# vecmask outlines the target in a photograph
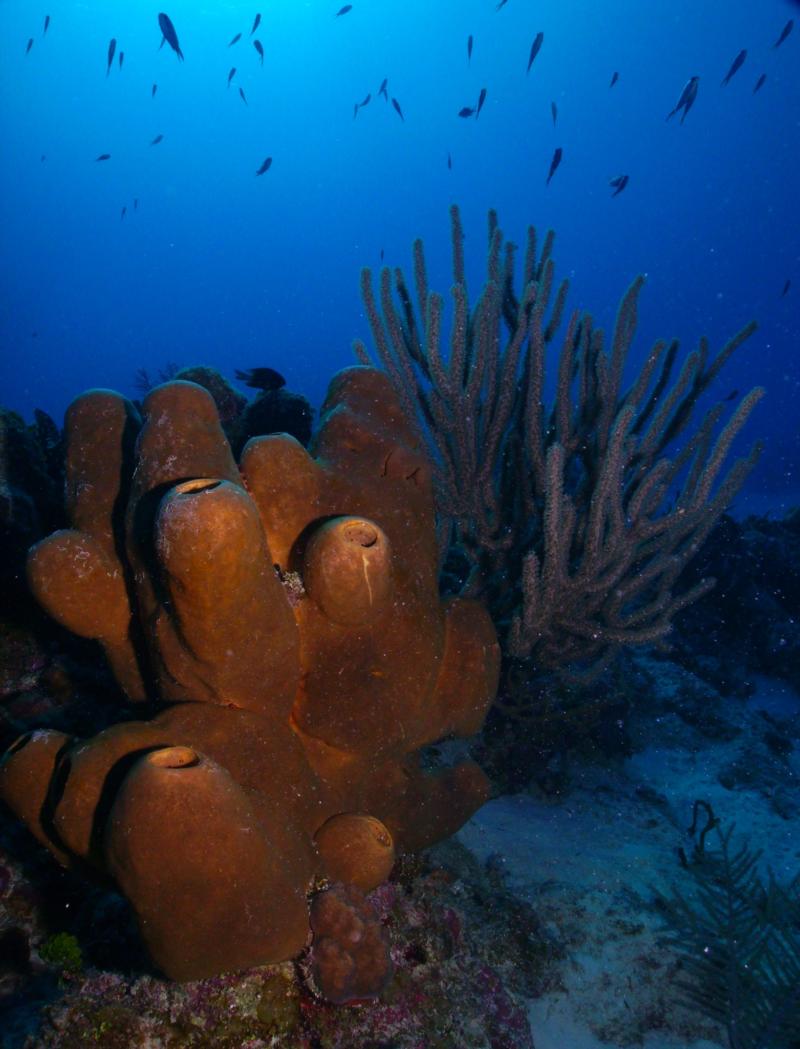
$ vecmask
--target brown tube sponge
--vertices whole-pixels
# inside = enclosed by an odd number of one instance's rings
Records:
[[[102,545],[109,556],[113,556],[120,536],[115,532],[121,497],[124,501],[135,440],[140,423],[134,405],[112,390],[92,389],[75,398],[68,408],[65,419],[65,433],[67,446],[65,491],[67,512],[73,527],[90,535]]]
[[[259,821],[247,795],[222,768],[190,747],[177,746],[153,751],[140,759],[125,779],[111,811],[106,832],[107,866],[136,911],[142,935],[154,962],[171,979],[187,981],[295,957],[306,943],[309,929],[306,896],[309,875],[295,857],[280,853]]]
[[[380,527],[368,519],[359,517],[336,517],[317,528],[311,537],[305,552],[302,576],[306,592],[330,621],[351,627],[370,623],[380,617],[390,604],[393,594],[391,563],[392,554],[388,538]]]
[[[59,841],[75,856],[100,869],[104,861],[102,842],[98,841],[98,814],[104,792],[110,789],[112,782],[121,778],[122,764],[131,764],[131,756],[170,742],[172,738],[162,731],[157,721],[149,722],[123,722],[112,726],[97,735],[90,745],[80,743],[66,751],[61,768],[61,782],[58,796],[54,801],[52,824]]]
[[[292,547],[319,504],[323,479],[318,465],[296,439],[285,434],[252,438],[245,447],[241,458],[240,469],[248,490],[259,508],[274,561],[284,570],[288,569]]]
[[[228,482],[201,478],[176,485],[163,499],[156,520],[156,553],[164,570],[170,598],[169,614],[158,618],[159,652],[167,673],[164,691],[170,699],[206,700],[285,718],[291,709],[299,676],[298,656],[299,638],[295,620],[281,584],[273,568],[257,508],[245,490]]]
[[[384,824],[375,817],[354,813],[342,813],[327,820],[316,833],[314,840],[321,857],[326,874],[333,881],[353,884],[365,892],[373,889],[388,879],[395,861],[395,851],[392,836]]]
[[[155,388],[149,393],[142,406],[144,422],[136,447],[137,467],[132,486],[134,506],[141,497],[159,487],[173,484],[188,477],[216,477],[238,482],[239,476],[233,456],[221,426],[213,398],[204,388],[192,382],[173,381]],[[134,526],[142,522],[133,521]]]
[[[45,804],[56,765],[62,753],[72,741],[70,737],[58,731],[40,730],[19,737],[8,749],[0,762],[0,797],[28,827],[37,840],[53,852],[62,864],[68,865],[70,861],[68,854],[55,843],[43,821]]]
[[[33,589],[48,610],[73,630],[102,640],[116,676],[131,697],[156,699],[163,707],[152,720],[112,725],[91,741],[32,740],[18,745],[0,772],[0,792],[62,862],[81,862],[113,876],[133,904],[153,960],[172,978],[189,979],[296,957],[310,937],[306,893],[317,878],[349,887],[319,898],[313,959],[319,987],[337,1001],[377,994],[392,968],[380,925],[358,894],[388,877],[395,851],[422,848],[454,832],[489,795],[488,781],[476,766],[465,764],[433,774],[420,768],[420,747],[443,736],[477,731],[495,692],[499,652],[487,613],[470,601],[441,602],[438,586],[438,550],[431,473],[386,376],[361,366],[334,378],[311,450],[282,435],[250,441],[239,472],[208,392],[189,382],[168,383],[150,392],[134,447],[135,413],[121,397],[95,390],[74,403],[68,421],[68,497],[72,531],[58,534],[32,552],[30,570]]]
[[[27,563],[27,576],[30,588],[39,602],[57,621],[78,635],[99,640],[103,645],[114,674],[127,695],[134,700],[144,699],[145,691],[137,656],[129,636],[131,610],[122,567],[113,552],[113,545],[103,537],[97,539],[90,533],[74,530],[62,530],[53,534],[31,548]]]
[[[62,530],[54,533],[33,547],[27,562],[28,582],[37,600],[59,623],[80,636],[120,644],[127,636],[131,613],[120,564],[109,557],[102,544],[87,533],[73,530]]]

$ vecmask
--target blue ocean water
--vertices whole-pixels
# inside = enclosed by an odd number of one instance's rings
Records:
[[[715,348],[752,317],[760,328],[726,369],[716,396],[762,383],[769,391],[738,444],[762,437],[767,452],[747,485],[752,505],[789,505],[798,491],[800,339],[797,173],[800,156],[800,25],[775,49],[781,29],[799,8],[787,2],[660,0],[511,0],[499,5],[493,0],[358,0],[340,17],[336,0],[269,0],[253,37],[257,3],[172,1],[168,9],[186,61],[160,42],[157,7],[138,2],[51,0],[41,9],[26,0],[5,0],[0,7],[0,73],[4,103],[0,217],[3,284],[0,402],[28,416],[39,406],[59,420],[71,398],[88,386],[108,386],[133,396],[135,370],[206,362],[232,378],[234,369],[270,364],[318,406],[333,371],[352,362],[351,339],[369,336],[358,288],[360,266],[408,265],[413,237],[425,237],[433,288],[450,288],[448,204],[461,205],[471,288],[477,290],[485,264],[486,209],[495,207],[506,235],[521,242],[528,224],[557,230],[555,261],[571,281],[571,301],[610,325],[620,296],[635,273],[647,273],[633,366],[656,338],[678,336],[686,350],[706,333]],[[664,120],[691,75],[700,77],[697,100],[684,122]],[[482,88],[488,93],[479,119],[458,118],[459,108],[474,105]],[[748,50],[744,65],[723,88],[721,81],[740,49]],[[526,75],[529,50],[538,31],[544,34],[542,49]],[[556,146],[564,158],[548,186],[545,178]],[[613,197],[609,179],[627,173],[626,190]],[[384,78],[405,119],[377,91]],[[113,36],[118,52],[107,76],[107,48]],[[268,155],[274,162],[261,178],[255,172]],[[262,66],[252,40],[264,44]]]
[[[678,337],[685,355],[707,334],[715,351],[751,318],[759,324],[698,408],[722,399],[730,411],[753,385],[768,391],[734,444],[740,454],[759,438],[766,450],[736,501],[737,514],[800,505],[800,299],[800,245],[797,197],[800,138],[800,3],[782,0],[363,0],[165,1],[184,59],[162,42],[158,8],[132,0],[0,0],[0,90],[2,94],[0,404],[30,417],[40,407],[60,422],[71,399],[88,387],[109,387],[138,398],[137,373],[207,363],[233,381],[237,369],[272,366],[319,408],[332,374],[353,361],[352,339],[372,340],[358,286],[361,267],[410,266],[412,239],[424,237],[431,286],[447,294],[451,281],[449,206],[460,205],[473,305],[485,275],[487,211],[496,208],[504,234],[522,245],[528,224],[556,230],[557,275],[570,278],[570,306],[589,310],[607,331],[632,277],[645,273],[631,378],[656,339]],[[641,1044],[650,1049],[709,1049],[723,1032],[674,1010],[674,987],[696,942],[682,929],[684,955],[665,951],[652,899],[704,868],[686,831],[692,806],[706,805],[709,829],[732,828],[793,897],[792,936],[797,933],[800,842],[800,631],[797,626],[799,517],[740,527],[724,521],[696,570],[720,579],[718,590],[681,622],[674,660],[648,650],[603,684],[598,713],[554,688],[532,722],[504,735],[493,722],[477,743],[497,793],[448,846],[457,876],[405,872],[408,910],[393,932],[406,990],[440,966],[445,1020],[519,1019],[499,990],[488,1009],[485,970],[468,965],[489,958],[525,1006],[515,1040],[492,1039],[493,1046],[581,1049]],[[69,1022],[123,1044],[106,1019],[141,1019],[173,1035],[176,1015],[194,1032],[209,1003],[204,992],[148,981],[139,939],[120,908],[44,868],[4,809],[0,828],[0,1002],[2,1047],[90,1044]],[[37,530],[23,487],[3,493],[18,539],[0,588],[14,595],[0,618],[0,730],[6,738],[45,724],[92,736],[108,719],[109,680],[87,646],[61,653],[22,599],[25,526]],[[347,1041],[350,1018],[377,1025],[384,1002],[373,1011],[339,1011],[341,1046],[400,1045],[376,1029]],[[237,999],[214,998],[214,1024],[251,1016],[256,990]],[[545,695],[511,672],[506,651],[502,701],[517,687],[533,707]],[[690,112],[667,119],[693,76],[700,84]],[[460,760],[459,742],[446,741],[429,760]],[[56,968],[72,950],[87,981]],[[545,961],[559,978],[537,981]],[[419,1001],[410,1018],[434,1011]],[[128,1013],[105,1010],[123,999]],[[387,914],[395,888],[383,889]]]

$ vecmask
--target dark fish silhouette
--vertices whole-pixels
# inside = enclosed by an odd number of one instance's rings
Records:
[[[447,164],[448,170],[452,170],[452,160],[450,152],[448,150],[447,157]]]
[[[781,295],[781,297],[785,297],[790,289],[791,285],[791,279],[786,279]]]
[[[385,253],[383,248],[381,248],[380,251],[380,261],[383,262],[384,260],[384,255]]]
[[[253,45],[260,58],[260,63],[263,67],[264,59],[264,49],[261,43],[258,39],[253,40]]]
[[[458,116],[462,118],[469,118],[475,113],[475,109],[472,107],[464,107],[459,111]]]
[[[335,17],[339,17],[351,11],[353,5],[347,4],[340,8]]]
[[[157,134],[154,138],[150,143],[151,146],[158,144],[163,141],[164,135],[162,134]]]
[[[34,38],[29,38],[29,39],[26,46],[26,52],[25,50],[26,55],[29,53],[32,47],[34,42]]]
[[[561,162],[563,154],[563,151],[561,147],[557,147],[554,152],[546,182],[548,186],[554,174]]]
[[[241,31],[233,37],[227,46],[230,47],[236,44],[240,40],[242,36]]]
[[[51,20],[49,15],[46,15],[44,20],[43,35],[47,33]]]
[[[227,80],[227,87],[229,87],[232,80],[236,73],[236,67],[232,67],[229,72]]]
[[[626,187],[629,181],[629,177],[627,174],[623,174],[614,178],[609,181],[609,185],[615,190],[611,197],[619,195]]]
[[[112,38],[109,43],[107,53],[107,76],[109,75],[115,54],[116,48],[116,39]]]
[[[405,122],[402,110],[399,103],[396,98],[393,97],[391,100],[392,105],[400,117],[401,121]]]
[[[44,154],[43,153],[40,157],[40,162],[44,162],[46,159],[46,155]]]
[[[157,83],[153,83],[151,90],[151,98],[154,98],[157,92],[158,88],[158,87]]]
[[[787,38],[793,30],[794,24],[793,19],[790,19],[786,24],[780,34],[776,42],[773,46],[775,48],[779,47]]]
[[[258,28],[261,22],[261,14],[257,13],[254,19],[253,25],[251,29],[250,35],[252,36]]]
[[[133,202],[133,206],[134,210],[138,210],[138,198],[134,198]]]
[[[500,0],[496,7],[496,11],[498,11],[503,7],[504,7],[508,0]]]
[[[121,210],[121,214],[120,218],[121,222],[125,218],[127,211],[127,207],[123,206]]]
[[[674,109],[667,115],[666,120],[670,119],[678,112],[683,110],[680,122],[682,124],[685,118],[695,101],[697,96],[699,81],[699,76],[692,76],[685,86],[677,103]]]
[[[121,70],[123,66],[124,58],[124,51],[120,50],[118,58],[119,68]]]
[[[475,114],[476,119],[477,119],[484,104],[487,94],[487,90],[484,86],[480,92]]]
[[[96,158],[96,162],[99,161],[105,161],[111,158],[111,154],[107,153],[99,154]]]
[[[551,101],[551,114],[554,127],[557,121],[558,111],[557,105],[555,101]]]
[[[237,380],[242,381],[249,387],[266,391],[274,391],[286,386],[286,379],[274,369],[267,367],[259,367],[243,371],[236,368],[235,375]]]
[[[721,86],[726,86],[731,79],[744,63],[747,56],[747,52],[746,49],[742,49],[737,55],[730,67],[727,73],[721,82]]]
[[[469,34],[467,42],[467,49],[468,63],[471,62],[471,57],[473,49],[473,38],[472,34]]]
[[[158,18],[158,23],[162,33],[162,40],[160,46],[166,41],[175,52],[180,60],[184,60],[184,56],[181,50],[175,28],[169,17],[164,13],[159,13]]]
[[[267,157],[256,172],[257,177],[258,176],[262,175],[268,171],[271,166],[272,162],[272,157]]]
[[[724,398],[722,402],[729,402],[735,400],[739,395],[739,390],[734,388],[731,393]]]
[[[540,50],[544,39],[544,33],[540,31],[537,34],[531,46],[526,72],[529,73],[532,65]]]
[[[757,93],[762,87],[766,80],[766,74],[762,73],[759,77],[753,89],[753,94]]]
[[[388,78],[384,78],[382,82],[378,91],[378,94],[383,96],[387,102],[389,101],[388,90]]]
[[[245,104],[246,105],[248,105],[245,93],[242,87],[240,85],[239,90],[239,94],[242,100]]]
[[[616,71],[614,71],[610,81],[609,88],[613,88],[619,79],[619,73]]]
[[[363,101],[355,104],[354,109],[354,119],[357,114],[359,109],[369,104],[371,100],[371,93],[368,93],[365,97]]]

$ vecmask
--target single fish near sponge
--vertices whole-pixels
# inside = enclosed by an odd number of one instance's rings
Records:
[[[175,52],[180,60],[184,60],[184,56],[181,50],[175,28],[169,17],[164,13],[158,13],[158,20],[159,27],[162,33],[162,40],[159,46],[162,47],[165,40]]]
[[[666,120],[670,120],[675,114],[683,110],[680,122],[682,124],[696,100],[699,86],[699,76],[692,76],[685,86],[677,103],[674,109],[667,115]]]
[[[744,63],[747,56],[747,52],[746,49],[742,49],[733,61],[727,73],[721,82],[721,86],[725,86],[729,83],[731,79]]]
[[[546,180],[546,184],[548,186],[554,174],[561,162],[563,154],[563,151],[561,147],[557,147],[554,152],[551,162],[548,175]]]
[[[368,93],[362,102],[354,104],[354,120],[356,116],[357,118],[358,110],[368,105],[371,100],[371,93]]]
[[[526,72],[529,73],[534,61],[536,58],[541,48],[544,37],[544,33],[540,31],[537,34],[531,46]]]
[[[794,22],[791,18],[786,24],[772,48],[778,48],[788,37],[792,31],[794,26]]]
[[[249,387],[268,392],[278,390],[286,385],[286,379],[275,370],[269,367],[258,367],[244,371],[236,369],[235,373],[237,380],[242,381]]]
[[[629,181],[629,175],[624,174],[613,178],[609,181],[609,185],[615,190],[612,196],[617,196],[625,189]]]

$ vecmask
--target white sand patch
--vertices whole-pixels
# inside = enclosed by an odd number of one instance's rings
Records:
[[[735,821],[737,835],[746,835],[752,847],[761,848],[780,880],[788,880],[800,867],[800,820],[783,819],[770,800],[775,781],[799,803],[800,757],[796,751],[774,768],[763,755],[764,773],[726,790],[717,777],[738,762],[752,762],[753,748],[763,733],[764,713],[781,718],[800,717],[800,699],[782,684],[765,680],[751,700],[715,699],[715,714],[743,730],[731,740],[709,739],[674,715],[641,722],[649,745],[618,766],[574,768],[570,792],[557,799],[522,794],[502,797],[488,803],[457,835],[480,862],[501,866],[508,889],[531,904],[553,938],[565,947],[566,957],[559,972],[562,988],[530,1003],[530,1021],[537,1049],[718,1049],[727,1043],[724,1031],[680,1005],[674,986],[681,964],[664,940],[654,889],[669,895],[671,885],[690,887],[691,879],[678,860],[679,845],[689,854],[693,843],[687,834],[695,798],[710,802],[725,828]]]

